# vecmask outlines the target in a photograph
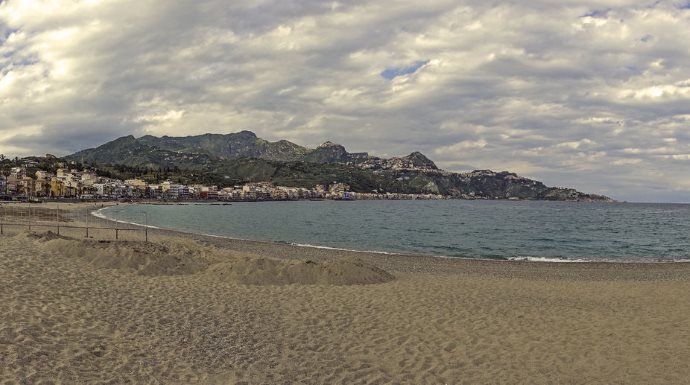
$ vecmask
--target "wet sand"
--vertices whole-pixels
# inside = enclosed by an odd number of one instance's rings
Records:
[[[189,235],[152,229],[150,245],[135,239],[114,242],[108,230],[92,230],[88,240],[77,229],[69,238],[23,234],[0,236],[0,384],[177,384],[388,383],[433,384],[521,383],[540,384],[684,384],[690,376],[690,263],[635,264],[507,262],[433,258],[349,252]]]

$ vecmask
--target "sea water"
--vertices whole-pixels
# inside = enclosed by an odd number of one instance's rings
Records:
[[[594,203],[529,201],[468,201],[460,200],[418,201],[301,201],[218,204],[125,205],[105,208],[96,214],[120,221],[141,224],[146,220],[149,225],[188,232],[226,237],[355,250],[470,258],[514,259],[576,261],[675,261],[690,260],[690,205],[672,204]]]

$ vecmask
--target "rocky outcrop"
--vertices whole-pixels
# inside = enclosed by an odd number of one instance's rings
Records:
[[[434,171],[439,170],[435,164],[435,163],[419,152],[414,152],[405,157],[395,157],[387,159],[372,157],[363,160],[357,163],[357,166],[364,169],[375,170],[392,170],[396,171],[403,170]]]
[[[368,153],[351,153],[347,152],[344,146],[327,141],[322,144],[314,150],[308,152],[301,160],[306,162],[315,163],[331,163],[354,164],[365,160],[369,158]]]

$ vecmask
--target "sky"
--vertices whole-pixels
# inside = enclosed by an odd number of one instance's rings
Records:
[[[249,130],[268,140],[286,139],[312,148],[328,140],[345,145],[352,152],[366,151],[376,156],[401,156],[419,150],[450,172],[479,169],[508,170],[553,186],[567,186],[621,200],[655,202],[690,202],[690,1],[565,0],[495,1],[480,0],[372,1],[255,0],[251,1],[199,0],[0,0],[0,153],[13,157],[42,154],[66,155],[128,134],[181,136]]]

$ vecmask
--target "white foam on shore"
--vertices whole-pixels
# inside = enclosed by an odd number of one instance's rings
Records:
[[[304,247],[329,250],[340,251],[354,252],[363,253],[380,254],[385,255],[404,255],[406,254],[392,252],[378,251],[363,250],[359,250],[343,248],[324,246],[296,243],[285,243],[293,246]],[[439,256],[444,258],[446,256]],[[281,242],[276,242],[279,243]]]
[[[584,259],[580,258],[576,259],[561,258],[555,257],[537,257],[529,256],[527,257],[508,257],[507,260],[514,261],[542,262],[553,263],[624,263],[622,264],[631,263],[656,264],[675,263],[690,263],[690,258],[674,259],[641,260],[626,260],[604,259]]]
[[[553,257],[543,257],[527,256],[525,257],[508,257],[505,259],[512,261],[520,261],[537,262],[560,263],[576,263],[599,262],[614,262],[616,261],[602,260],[598,260],[576,259],[572,259]]]
[[[106,216],[101,211],[108,208],[103,208],[90,213],[94,216],[106,220],[119,223],[170,231],[185,233],[214,238],[241,241],[281,244],[300,247],[338,251],[397,256],[420,256],[447,259],[456,259],[490,261],[518,261],[552,263],[643,263],[647,264],[666,263],[690,263],[690,258],[648,261],[599,259],[596,260],[579,258],[575,259],[570,259],[562,257],[539,257],[535,256],[505,257],[496,258],[478,257],[435,255],[413,254],[368,250],[360,250],[317,245],[289,242],[271,241],[241,238],[221,235],[202,233],[196,233],[179,229],[160,227],[156,226],[118,220]]]
[[[119,222],[117,220],[110,218],[103,214],[104,213],[100,212],[106,208],[101,208],[101,209],[94,211],[91,212],[91,215],[98,218],[110,221],[117,222]]]
[[[163,229],[163,228],[151,225],[147,225],[134,222],[130,222],[119,220],[112,218],[108,217],[102,213],[100,212],[108,208],[103,208],[92,212],[91,211],[91,215],[95,217],[109,221],[118,223],[131,225],[156,229]]]
[[[173,228],[162,227],[150,225],[145,225],[140,223],[130,222],[115,219],[107,216],[100,211],[104,210],[108,208],[103,208],[98,210],[91,213],[92,215],[105,220],[125,224],[127,224],[155,229],[170,231],[202,236],[223,239],[243,241],[264,242],[266,241],[247,239],[205,233],[196,233],[191,231]]]

